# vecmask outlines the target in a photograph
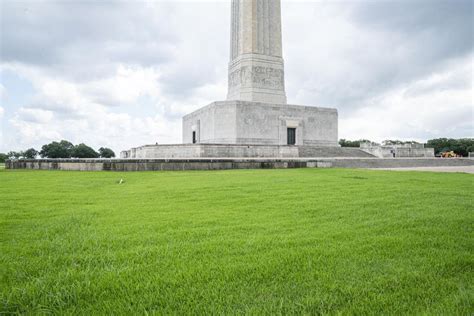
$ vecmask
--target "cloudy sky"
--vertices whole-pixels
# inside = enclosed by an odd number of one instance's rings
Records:
[[[150,143],[181,143],[181,116],[211,102],[226,99],[229,46],[230,0],[212,1],[151,1],[67,0],[41,1],[0,0],[1,35],[0,76],[0,152],[37,147],[54,140],[67,139],[75,143],[84,142],[94,147],[107,146],[117,151]],[[338,108],[340,117],[340,137],[352,139],[366,138],[378,141],[385,139],[413,139],[421,141],[438,137],[474,137],[473,98],[473,2],[469,0],[327,1],[282,0],[283,37],[288,103]]]

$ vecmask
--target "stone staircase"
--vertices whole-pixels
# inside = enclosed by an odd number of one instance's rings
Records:
[[[306,158],[310,157],[313,158],[373,158],[376,157],[372,155],[363,151],[358,148],[342,147],[323,147],[303,146],[299,146],[299,157]]]

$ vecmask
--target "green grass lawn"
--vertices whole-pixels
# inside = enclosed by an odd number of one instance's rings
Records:
[[[0,171],[0,313],[111,314],[294,314],[449,314],[472,315],[474,311],[473,175],[325,169],[288,169],[284,170],[237,170],[229,171],[120,173],[106,172]]]

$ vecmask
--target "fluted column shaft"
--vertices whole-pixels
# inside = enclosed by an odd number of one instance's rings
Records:
[[[229,68],[229,86],[228,99],[281,104],[286,102],[284,78],[284,63],[282,57],[281,7],[280,0],[232,0],[231,37],[231,52]]]

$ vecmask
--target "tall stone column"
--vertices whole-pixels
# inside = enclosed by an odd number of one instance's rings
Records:
[[[284,75],[284,62],[282,56],[281,8],[280,0],[232,0],[231,25],[231,53],[229,66],[228,87],[228,100],[237,100],[281,104],[286,104],[286,99]]]

